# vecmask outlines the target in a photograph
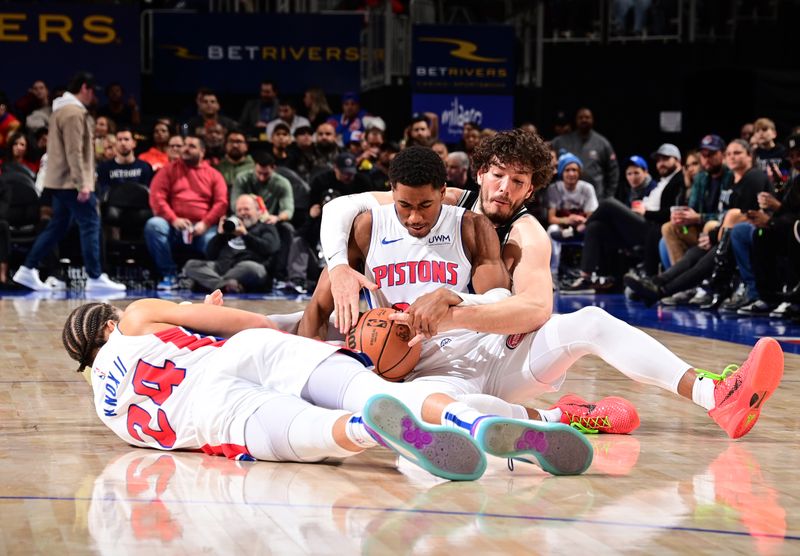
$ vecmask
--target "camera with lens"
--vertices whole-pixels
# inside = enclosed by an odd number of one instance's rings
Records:
[[[222,225],[224,233],[233,233],[240,224],[240,220],[235,216],[230,216],[224,220]]]

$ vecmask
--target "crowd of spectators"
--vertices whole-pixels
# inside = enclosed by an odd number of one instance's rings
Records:
[[[117,288],[100,267],[115,276],[115,269],[99,255],[107,229],[89,234],[85,206],[66,200],[65,188],[91,192],[96,201],[89,212],[101,215],[104,204],[114,202],[112,193],[133,185],[147,189],[151,214],[140,234],[149,259],[136,262],[155,271],[157,289],[172,290],[183,284],[204,291],[220,288],[230,292],[283,290],[304,293],[312,286],[322,266],[319,245],[320,216],[326,202],[341,195],[388,188],[388,167],[398,151],[413,144],[431,147],[442,159],[450,186],[474,190],[479,187],[469,157],[482,138],[495,132],[467,121],[460,140],[451,144],[439,140],[437,115],[427,112],[409,119],[404,129],[387,129],[383,119],[365,109],[357,92],[343,94],[339,110],[333,111],[322,88],[310,88],[296,104],[272,79],[261,82],[257,97],[247,102],[237,119],[225,113],[223,98],[210,88],[200,88],[188,113],[154,117],[143,113],[116,82],[105,88],[105,104],[94,104],[94,80],[84,78],[85,91],[50,91],[45,81],[35,81],[26,95],[13,103],[0,92],[0,282],[7,287],[14,281],[35,289],[59,289],[67,286],[54,261],[71,225],[78,225],[83,263],[91,280],[107,280],[107,288]],[[741,136],[727,141],[711,132],[684,151],[670,143],[618,158],[610,140],[595,130],[592,110],[583,107],[572,118],[560,112],[551,138],[553,180],[530,207],[550,234],[553,246],[551,272],[562,294],[621,291],[624,283],[631,298],[649,304],[689,304],[736,314],[797,314],[798,289],[800,135],[794,132],[785,145],[779,142],[775,123],[764,117],[742,126]],[[49,133],[59,124],[57,99],[70,99],[69,109],[86,117],[85,183],[77,184],[68,167],[57,171],[47,163],[55,144]],[[41,240],[21,255],[12,249],[15,225],[10,214],[12,181],[22,181],[39,195]],[[579,258],[571,264],[559,257],[564,244],[578,247]],[[522,125],[536,133],[533,123]]]

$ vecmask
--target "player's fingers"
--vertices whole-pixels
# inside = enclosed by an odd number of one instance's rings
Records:
[[[403,312],[398,311],[389,315],[389,320],[391,320],[408,325],[411,328],[413,328],[413,315],[409,313]]]
[[[426,337],[422,334],[417,333],[408,343],[408,347],[413,347],[420,342]]]
[[[338,312],[339,310],[338,305],[334,304],[333,316],[334,320],[334,326],[341,331],[341,327],[339,326],[340,320]]]
[[[359,304],[357,296],[350,305],[349,310],[349,321],[347,331],[348,331],[358,322],[359,316]]]

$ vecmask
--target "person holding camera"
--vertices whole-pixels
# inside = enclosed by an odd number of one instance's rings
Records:
[[[217,229],[217,235],[212,238],[208,245],[206,253],[208,260],[190,259],[184,267],[184,272],[198,286],[204,291],[213,291],[217,289],[230,293],[261,291],[265,289],[269,280],[266,266],[271,256],[280,249],[280,240],[276,227],[261,220],[266,208],[261,197],[250,194],[242,194],[235,200],[235,216],[221,217]]]

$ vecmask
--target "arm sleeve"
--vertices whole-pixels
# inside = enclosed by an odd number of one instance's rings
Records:
[[[347,246],[353,222],[359,214],[380,205],[371,193],[362,193],[354,195],[339,197],[327,203],[323,210],[320,233],[320,239],[324,255],[327,261],[329,270],[342,264],[348,264],[348,253]]]
[[[494,288],[482,294],[472,294],[457,292],[452,292],[463,300],[457,306],[461,307],[483,305],[491,304],[502,300],[511,296],[511,292],[505,288]]]

